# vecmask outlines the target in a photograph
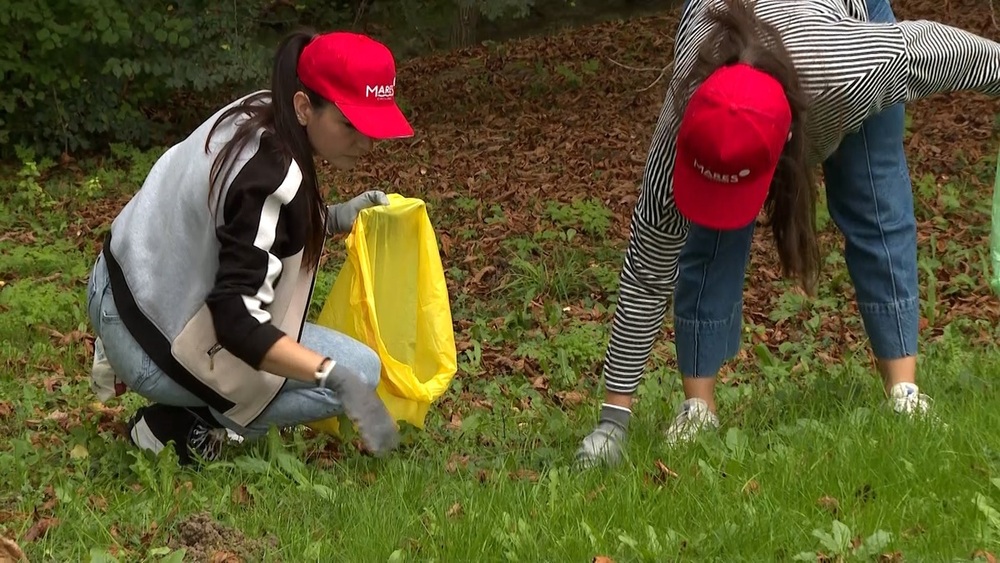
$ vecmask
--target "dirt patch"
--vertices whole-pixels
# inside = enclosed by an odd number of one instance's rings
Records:
[[[270,535],[263,538],[247,538],[242,531],[224,525],[218,522],[207,512],[201,512],[193,515],[177,524],[167,546],[175,550],[184,548],[186,552],[185,561],[217,563],[235,563],[261,560],[265,550],[277,548],[277,538]]]

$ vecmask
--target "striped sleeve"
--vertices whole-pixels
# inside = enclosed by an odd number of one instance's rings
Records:
[[[630,223],[630,236],[620,277],[618,300],[612,321],[610,340],[603,366],[603,375],[607,390],[614,393],[632,394],[638,386],[656,338],[660,331],[677,280],[679,256],[688,232],[688,222],[677,210],[672,194],[671,175],[675,150],[675,135],[678,121],[672,111],[670,95],[664,103],[647,159],[639,198]]]
[[[901,22],[898,26],[902,32],[907,47],[908,65],[907,100],[911,101],[939,93],[972,90],[991,95],[1000,94],[1000,44],[960,29],[939,23],[921,20]]]
[[[274,286],[282,272],[281,257],[289,246],[287,210],[299,193],[303,175],[294,161],[289,165],[282,165],[274,152],[261,149],[251,158],[234,179],[226,195],[223,211],[224,220],[215,232],[220,243],[218,270],[215,285],[205,300],[212,314],[219,344],[252,367],[259,368],[265,354],[284,333],[271,323],[271,316],[267,309],[274,299]]]

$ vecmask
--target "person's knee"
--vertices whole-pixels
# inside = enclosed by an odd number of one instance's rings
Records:
[[[381,368],[381,361],[377,353],[370,347],[364,346],[359,351],[356,367],[356,369],[364,382],[374,389],[378,386],[380,380]]]

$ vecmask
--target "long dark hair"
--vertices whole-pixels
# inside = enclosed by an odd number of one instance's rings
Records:
[[[208,154],[211,139],[216,129],[224,121],[241,113],[248,118],[241,122],[232,138],[226,142],[215,159],[211,168],[209,197],[210,203],[214,192],[216,206],[220,205],[223,188],[235,164],[234,156],[262,129],[272,134],[277,148],[288,165],[293,159],[302,171],[302,188],[307,196],[308,206],[313,212],[307,215],[307,234],[304,251],[303,268],[316,263],[322,251],[325,238],[324,225],[326,210],[319,189],[313,158],[313,151],[304,127],[296,120],[293,98],[297,91],[305,92],[314,108],[319,110],[327,104],[326,100],[301,84],[297,74],[297,64],[302,51],[316,34],[311,30],[300,30],[287,35],[278,46],[272,70],[270,91],[253,95],[221,114],[213,126],[206,141],[205,149]]]
[[[720,66],[741,63],[745,63],[771,75],[782,85],[791,107],[792,121],[792,136],[784,148],[764,206],[777,248],[784,275],[797,278],[805,291],[811,296],[814,292],[819,271],[819,254],[815,224],[816,184],[807,161],[806,110],[808,99],[801,86],[797,72],[777,30],[756,17],[749,0],[723,0],[722,4],[709,11],[706,17],[713,25],[713,29],[701,44],[690,73],[678,84],[674,94],[678,115],[683,114],[683,105],[695,88]]]

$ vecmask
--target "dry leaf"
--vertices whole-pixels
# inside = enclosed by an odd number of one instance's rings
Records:
[[[62,377],[58,376],[51,376],[47,377],[43,380],[43,384],[45,388],[49,393],[53,393],[56,389],[62,385]]]
[[[586,398],[584,394],[578,391],[564,391],[562,392],[557,392],[555,395],[561,405],[568,406],[573,406],[578,405],[584,402]]]
[[[239,505],[248,505],[252,499],[245,484],[240,484],[232,490],[231,497],[233,503]]]
[[[41,518],[33,524],[31,528],[26,532],[23,538],[23,543],[28,543],[45,536],[50,528],[58,524],[59,520],[55,518]]]
[[[526,480],[534,482],[538,480],[539,476],[536,471],[524,468],[521,468],[509,474],[509,475],[512,480]]]
[[[828,511],[835,516],[839,513],[839,501],[831,496],[822,496],[817,502],[820,508]]]
[[[903,563],[903,554],[899,551],[895,551],[895,552],[879,554],[878,559],[878,563]]]
[[[605,490],[605,486],[602,484],[597,488],[592,491],[588,492],[585,498],[589,501],[593,501],[599,494]]]
[[[543,376],[539,376],[534,378],[532,382],[532,386],[535,390],[540,391],[544,391],[548,390],[549,386],[548,380]]]
[[[210,559],[210,563],[243,563],[243,560],[238,556],[236,554],[224,551],[216,551]]]
[[[446,463],[445,468],[448,473],[456,473],[460,465],[463,469],[468,464],[470,457],[466,455],[453,454]]]
[[[0,420],[4,420],[10,417],[14,413],[14,408],[11,402],[7,401],[0,401]]]
[[[743,486],[743,492],[749,494],[753,494],[758,492],[760,487],[759,482],[755,479],[751,479]]]
[[[453,413],[451,417],[450,421],[446,426],[447,429],[452,430],[460,430],[462,426],[462,419],[461,415],[457,413]]]
[[[459,502],[455,502],[446,512],[446,517],[452,518],[460,515],[464,512],[462,506]]]
[[[615,563],[614,560],[608,557],[604,556],[596,556],[592,559],[592,563]]]
[[[22,550],[14,540],[4,537],[0,537],[0,563],[1,563],[28,561]]]
[[[103,496],[91,495],[88,499],[91,505],[100,510],[104,512],[107,508],[107,502]]]
[[[157,522],[153,521],[150,525],[149,529],[140,537],[140,543],[144,546],[149,546],[156,535],[159,526]]]
[[[677,478],[680,476],[667,466],[660,460],[655,460],[656,473],[653,477],[654,481],[661,484],[666,483],[669,478]]]
[[[474,274],[471,280],[471,283],[476,284],[481,284],[482,280],[485,275],[496,271],[496,268],[493,266],[486,266]]]
[[[998,561],[997,557],[993,553],[982,550],[976,550],[972,555],[972,559],[980,559],[985,560],[986,563],[997,563]]]
[[[52,420],[57,422],[61,422],[65,421],[68,417],[66,413],[59,410],[55,410],[50,413],[46,416],[46,420]]]

